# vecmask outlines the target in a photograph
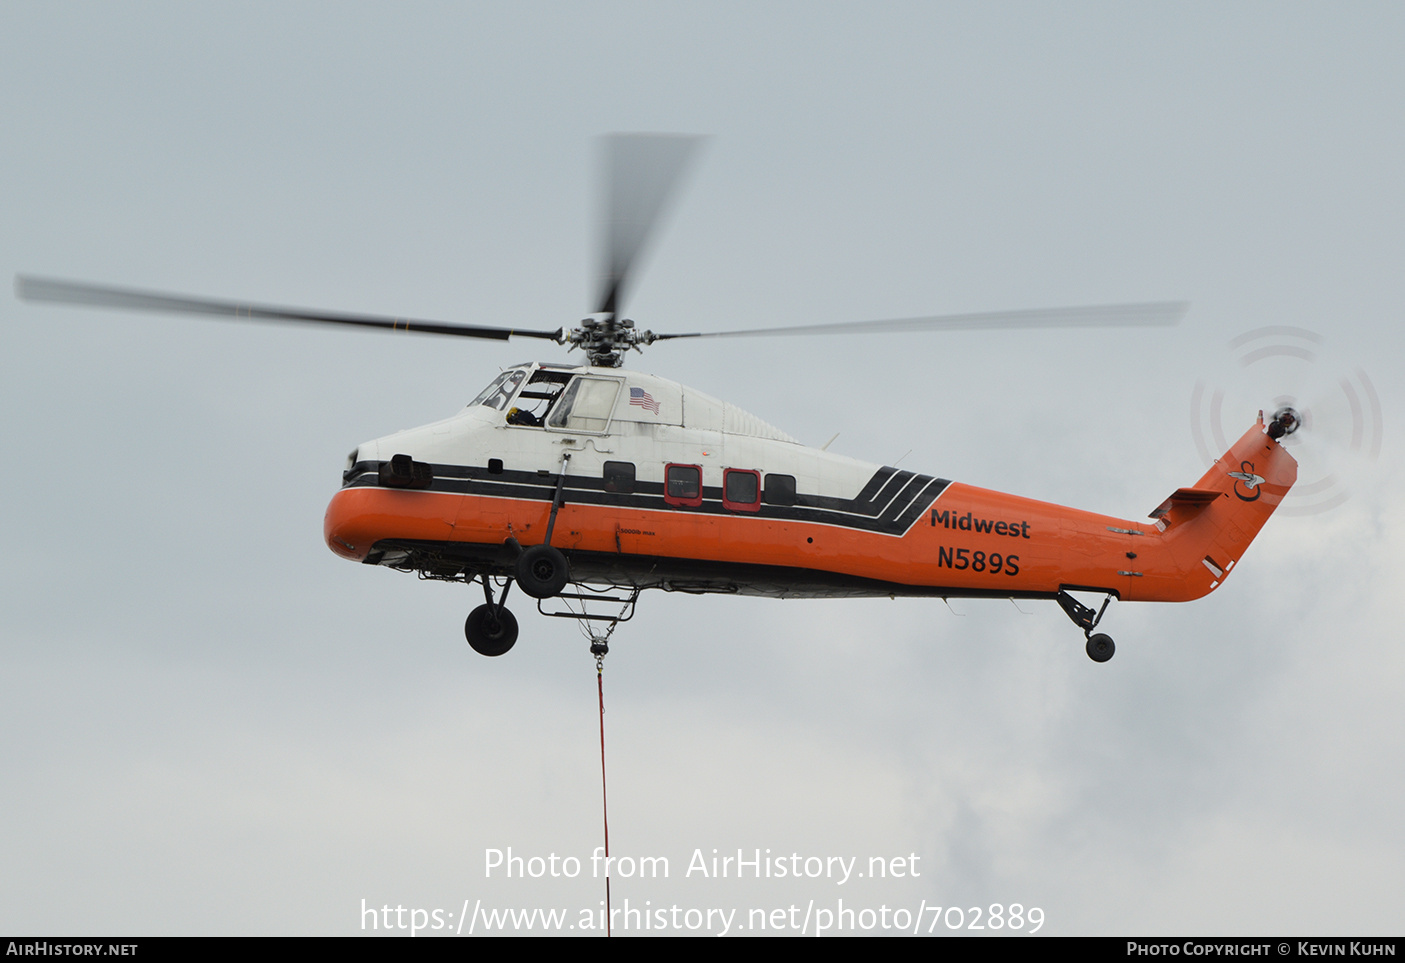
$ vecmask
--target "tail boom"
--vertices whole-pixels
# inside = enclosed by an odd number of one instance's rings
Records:
[[[908,537],[912,555],[901,566],[909,584],[932,586],[932,594],[1054,597],[1068,589],[1108,593],[1128,601],[1187,601],[1202,597],[1220,586],[1296,480],[1297,463],[1259,422],[1226,452],[1193,487],[1179,489],[1151,514],[1155,523],[1135,522],[953,483],[947,487]],[[872,577],[893,579],[891,558],[871,559]]]

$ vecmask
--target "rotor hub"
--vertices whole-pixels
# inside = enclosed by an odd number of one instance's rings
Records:
[[[581,321],[580,326],[564,333],[564,342],[572,348],[581,348],[586,354],[590,365],[598,367],[620,367],[623,362],[623,354],[632,348],[638,350],[640,346],[652,344],[657,338],[651,331],[636,329],[631,319],[618,319],[611,315],[605,314],[585,318]]]
[[[1276,440],[1296,432],[1301,424],[1301,417],[1295,409],[1289,406],[1284,406],[1275,411],[1273,418],[1266,431],[1270,437]]]

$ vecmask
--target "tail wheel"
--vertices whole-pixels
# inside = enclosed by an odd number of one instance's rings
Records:
[[[1100,663],[1106,662],[1114,656],[1115,646],[1112,638],[1105,634],[1099,633],[1091,636],[1087,639],[1086,649],[1088,656],[1094,661]]]
[[[472,649],[482,655],[492,657],[503,655],[513,647],[518,636],[518,625],[515,617],[506,607],[484,604],[473,609],[465,623],[465,637]]]
[[[523,551],[516,563],[516,581],[523,592],[532,597],[539,599],[551,598],[559,594],[569,581],[569,564],[564,555],[557,549],[548,545],[536,545]]]

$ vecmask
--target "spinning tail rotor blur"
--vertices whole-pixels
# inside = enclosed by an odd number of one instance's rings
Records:
[[[1228,353],[1213,374],[1197,380],[1191,399],[1191,430],[1199,454],[1208,467],[1225,447],[1226,425],[1237,426],[1244,412],[1262,408],[1269,419],[1283,409],[1293,409],[1300,424],[1281,441],[1300,464],[1299,480],[1278,510],[1286,516],[1308,516],[1326,513],[1346,503],[1351,497],[1351,480],[1369,470],[1380,454],[1384,420],[1379,397],[1365,369],[1339,359],[1323,336],[1307,328],[1272,326],[1247,331],[1228,342]]]

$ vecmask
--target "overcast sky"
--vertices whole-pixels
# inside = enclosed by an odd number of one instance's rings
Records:
[[[649,594],[616,636],[605,670],[612,853],[669,858],[668,880],[613,879],[613,905],[750,910],[930,907],[1040,907],[1046,934],[1399,934],[1405,883],[1402,642],[1394,594],[1405,580],[1399,501],[1405,187],[1405,9],[1393,4],[415,4],[5,4],[0,10],[0,267],[21,272],[268,302],[542,329],[573,323],[592,307],[598,134],[672,130],[711,136],[635,288],[628,313],[654,331],[713,330],[1141,300],[1188,299],[1191,313],[1177,330],[966,333],[660,344],[629,363],[734,402],[811,445],[948,478],[1137,520],[1205,469],[1196,438],[1239,435],[1282,395],[1317,413],[1294,447],[1315,490],[1275,517],[1220,591],[1189,605],[1112,604],[1103,624],[1119,646],[1110,664],[1091,663],[1079,632],[1052,602],[786,601]],[[595,670],[576,626],[516,606],[522,638],[506,658],[477,657],[461,636],[473,590],[341,561],[321,541],[322,514],[357,443],[454,413],[509,363],[567,358],[539,342],[475,343],[0,303],[0,388],[7,449],[0,620],[0,931],[54,934],[360,934],[365,904],[441,909],[456,926],[462,907],[595,910],[605,894],[588,861],[602,837]],[[743,851],[805,857],[918,857],[902,879],[706,879],[686,873],[691,855]],[[1313,331],[1316,361],[1246,360],[1233,338],[1272,325]],[[576,879],[485,877],[486,849],[579,858]],[[1194,399],[1221,393],[1218,429]]]

